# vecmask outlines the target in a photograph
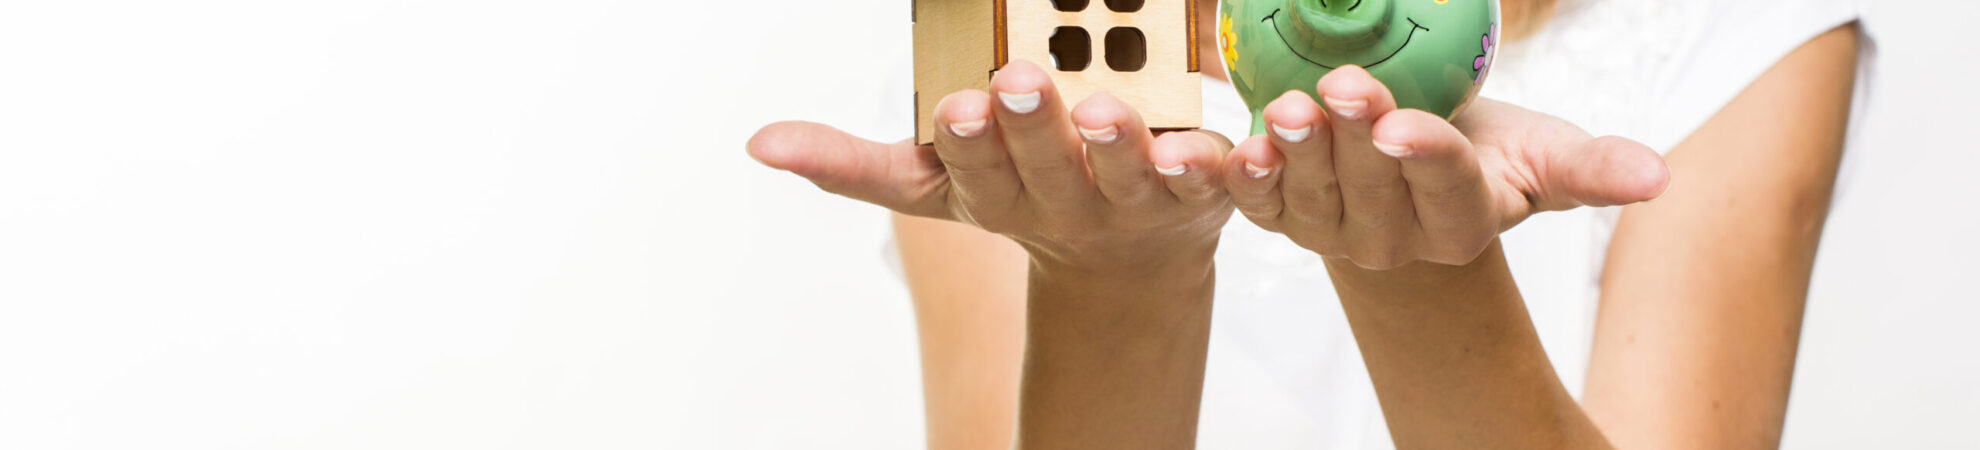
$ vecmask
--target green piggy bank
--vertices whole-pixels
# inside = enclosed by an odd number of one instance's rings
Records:
[[[1494,60],[1499,17],[1498,0],[1221,0],[1218,41],[1230,79],[1253,114],[1252,135],[1265,133],[1262,112],[1267,104],[1289,90],[1299,90],[1315,96],[1316,81],[1335,68],[1353,64],[1365,68],[1390,89],[1399,107],[1424,110],[1448,119],[1457,114],[1478,91]]]

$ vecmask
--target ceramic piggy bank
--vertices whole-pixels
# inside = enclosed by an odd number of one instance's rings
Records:
[[[1219,44],[1231,80],[1253,114],[1252,135],[1264,133],[1262,110],[1268,103],[1292,89],[1313,95],[1319,78],[1336,68],[1352,64],[1364,67],[1391,90],[1400,108],[1420,109],[1450,119],[1476,94],[1491,66],[1498,37],[1498,0],[1221,0],[1219,20]]]

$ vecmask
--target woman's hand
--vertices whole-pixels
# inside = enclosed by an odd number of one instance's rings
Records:
[[[1187,448],[1194,443],[1214,288],[1214,253],[1219,232],[1233,211],[1221,177],[1228,140],[1206,132],[1180,132],[1154,136],[1131,107],[1105,94],[1093,95],[1069,112],[1044,71],[1021,60],[1005,66],[991,81],[991,92],[965,91],[949,95],[935,108],[935,146],[879,145],[815,124],[785,123],[768,126],[749,142],[749,152],[765,164],[803,175],[824,189],[912,215],[953,220],[1011,237],[1032,255],[1026,290],[1022,372],[1018,385],[1016,448]]]
[[[911,215],[960,221],[1008,236],[1026,248],[1038,263],[1081,270],[1140,270],[1181,259],[1207,267],[1220,229],[1233,211],[1221,181],[1223,155],[1230,147],[1229,141],[1208,132],[1180,132],[1154,136],[1131,107],[1106,94],[1093,95],[1068,113],[1049,77],[1035,65],[1019,60],[1008,65],[993,78],[990,92],[970,90],[950,94],[935,108],[936,141],[933,147],[869,142],[818,124],[780,123],[764,127],[748,144],[749,153],[764,164],[804,176],[826,190]]]
[[[1484,98],[1477,99],[1451,123],[1421,110],[1398,110],[1388,89],[1361,68],[1350,66],[1333,71],[1318,82],[1318,92],[1327,105],[1324,109],[1304,93],[1290,92],[1268,105],[1264,114],[1270,133],[1244,141],[1227,156],[1227,185],[1239,209],[1262,228],[1286,234],[1297,243],[1326,257],[1343,258],[1363,268],[1386,271],[1418,260],[1453,265],[1470,263],[1502,232],[1537,212],[1634,203],[1658,197],[1668,184],[1669,170],[1655,152],[1640,143],[1613,137],[1596,138],[1560,119]]]

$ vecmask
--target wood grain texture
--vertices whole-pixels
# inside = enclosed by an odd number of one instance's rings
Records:
[[[915,22],[913,27],[916,140],[918,144],[932,144],[934,137],[933,115],[936,104],[949,93],[967,89],[988,89],[989,75],[996,67],[993,30],[996,22],[993,0],[915,0]]]
[[[1119,13],[1108,10],[1103,1],[1093,0],[1085,11],[1065,12],[1054,9],[1049,1],[1012,1],[1007,4],[1009,53],[1012,60],[1027,60],[1037,63],[1051,75],[1070,107],[1097,92],[1109,92],[1138,110],[1150,128],[1184,129],[1201,127],[1201,77],[1190,69],[1192,15],[1188,14],[1192,0],[1150,0],[1136,13]],[[1052,68],[1047,40],[1060,25],[1084,27],[1092,37],[1093,64],[1079,72],[1062,72]],[[1115,72],[1107,66],[1104,38],[1109,30],[1116,27],[1138,28],[1147,38],[1147,64],[1137,72]]]
[[[1109,10],[1102,1],[1091,1],[1086,10],[1077,12],[1058,11],[1047,0],[916,0],[918,20],[914,27],[917,144],[933,143],[933,107],[947,94],[964,89],[987,89],[990,75],[1008,61],[1028,60],[1046,69],[1071,107],[1094,93],[1107,92],[1138,109],[1150,129],[1193,129],[1201,126],[1201,82],[1195,46],[1193,0],[1151,0],[1135,13],[1119,13]],[[1051,63],[1048,40],[1059,26],[1082,26],[1091,36],[1093,63],[1080,72],[1057,71]],[[1106,63],[1105,35],[1116,26],[1138,28],[1146,38],[1147,63],[1136,72],[1115,72]]]

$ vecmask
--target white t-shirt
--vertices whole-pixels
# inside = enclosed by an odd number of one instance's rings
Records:
[[[1640,141],[1663,153],[1669,151],[1781,58],[1816,35],[1858,19],[1857,0],[1561,0],[1557,12],[1535,36],[1504,44],[1481,94],[1566,119],[1596,135],[1616,135]],[[1219,269],[1209,358],[1198,442],[1205,449],[1393,448],[1373,388],[1320,258],[1278,234],[1266,232],[1239,216],[1226,226],[1216,259]],[[1613,208],[1585,208],[1535,216],[1502,236],[1509,262],[1548,354],[1570,392],[1579,396],[1585,375],[1597,303],[1600,266],[1618,212]],[[1249,128],[1249,113],[1228,83],[1204,78],[1204,128],[1241,140]],[[889,103],[876,130],[910,130],[911,111],[891,106],[910,104],[900,92],[888,92]],[[1870,73],[1859,73],[1852,130],[1862,119]],[[1865,40],[1860,67],[1870,68],[1875,47]],[[894,86],[904,86],[907,75],[897,70]]]
[[[1563,0],[1556,15],[1533,37],[1505,44],[1481,95],[1561,117],[1597,135],[1622,135],[1667,153],[1767,69],[1814,36],[1858,18],[1855,0]],[[1278,449],[1283,448],[1393,448],[1369,377],[1319,257],[1238,217],[1227,226],[1217,258],[1219,273],[1199,442],[1202,448]],[[1617,215],[1616,208],[1585,209],[1537,215],[1502,236],[1507,257],[1550,358],[1569,390],[1579,397],[1585,375],[1597,306],[1600,267]],[[1233,89],[1221,81],[1205,79],[1205,127],[1235,137],[1247,132],[1249,117]],[[1866,70],[1859,77],[1853,122],[1860,122],[1869,78]],[[1865,45],[1861,67],[1869,68],[1872,45]]]

